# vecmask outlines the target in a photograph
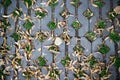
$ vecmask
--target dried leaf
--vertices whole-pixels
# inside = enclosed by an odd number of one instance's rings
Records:
[[[115,26],[110,26],[112,27],[108,27],[107,30],[108,31],[113,31],[114,27]]]
[[[120,14],[120,6],[116,6],[114,9],[115,13]]]
[[[3,18],[8,18],[12,16],[14,14],[11,14],[7,15],[2,15]]]
[[[57,37],[56,38],[54,44],[58,46],[62,44],[63,42],[61,38]]]
[[[98,7],[98,6],[94,4],[94,0],[90,0],[92,5],[92,6],[97,7]]]
[[[41,51],[41,48],[36,49],[39,51]]]
[[[120,54],[120,50],[116,51],[119,53],[117,54]]]
[[[120,27],[120,23],[117,17],[116,19],[116,26]]]
[[[58,21],[58,26],[62,27],[66,27],[67,25],[66,21],[60,21],[59,23]]]
[[[4,65],[4,60],[2,59],[0,59],[0,66],[3,65]]]

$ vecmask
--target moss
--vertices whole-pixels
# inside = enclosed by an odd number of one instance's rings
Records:
[[[84,48],[80,45],[78,44],[72,49],[75,51],[79,53],[83,53]]]
[[[63,33],[60,35],[64,42],[65,41],[66,43],[70,42],[71,36],[70,35],[66,33]]]
[[[62,59],[61,62],[64,66],[66,65],[67,61],[64,59]]]
[[[116,11],[109,11],[107,14],[108,18],[112,20],[114,20],[117,16],[118,15],[114,12]]]
[[[86,36],[88,40],[92,42],[94,39],[95,41],[96,35],[94,32],[89,32],[84,36]]]
[[[10,26],[10,23],[6,20],[4,20],[3,23],[5,26]]]
[[[50,21],[48,24],[49,29],[51,30],[55,30],[57,28],[57,24],[53,21]]]
[[[27,71],[26,72],[22,72],[24,73],[24,78],[25,76],[26,80],[30,80],[31,76],[31,73]]]
[[[33,0],[24,0],[24,4],[28,7],[31,7],[33,4]]]
[[[11,27],[11,25],[8,20],[4,19],[1,23],[0,28],[3,28],[6,33],[6,29],[7,30],[10,25]]]
[[[33,23],[29,20],[27,20],[23,25],[25,29],[26,27],[26,30],[30,30],[34,24],[35,23]]]
[[[88,9],[82,14],[88,19],[89,19],[93,16],[93,12],[89,9]]]
[[[52,6],[50,7],[55,8],[57,6],[58,2],[57,0],[51,0],[49,4],[49,6]]]
[[[59,47],[55,45],[51,45],[53,46],[50,46],[48,50],[50,50],[59,51]]]
[[[44,33],[40,32],[38,35],[38,39],[41,43],[42,42],[46,39],[47,39],[47,37]]]
[[[7,7],[13,2],[10,0],[3,0],[3,2],[2,3],[5,8],[9,8]]]
[[[17,33],[16,32],[12,34],[11,37],[14,38],[14,39],[16,42],[21,39],[21,36]]]
[[[94,3],[96,5],[100,8],[102,8],[104,4],[103,2],[99,0],[95,0]]]
[[[5,57],[8,52],[11,48],[7,43],[6,45],[2,46],[0,46],[0,52],[3,58]]]
[[[40,57],[38,58],[39,62],[39,66],[45,66],[46,64],[46,59],[44,57]]]
[[[69,56],[67,55],[63,60],[62,58],[61,63],[65,66],[69,65],[70,60],[71,60]]]
[[[99,20],[97,24],[98,28],[103,29],[105,28],[106,24],[105,20],[100,20],[100,22]]]
[[[71,3],[74,7],[78,7],[80,4],[80,0],[72,0],[72,3]]]
[[[117,57],[114,59],[115,61],[114,65],[117,67],[120,67],[120,58]]]
[[[52,46],[48,49],[50,50],[54,50],[55,48],[56,47]]]
[[[100,74],[101,78],[102,77],[106,75],[107,75],[107,74],[106,70],[102,70]]]
[[[28,44],[25,48],[25,50],[29,52],[32,51],[32,47],[29,45]]]
[[[60,16],[62,16],[64,18],[68,18],[68,17],[70,14],[69,10],[66,8],[65,7],[62,11],[61,13],[60,11]]]
[[[10,50],[11,47],[8,45],[6,45],[6,50]]]
[[[92,57],[89,61],[90,68],[91,66],[92,68],[95,64],[95,62],[96,62],[94,57]]]
[[[45,17],[47,13],[46,11],[41,11],[43,12],[37,11],[36,10],[35,15],[40,19],[41,19]]]
[[[76,30],[79,29],[81,25],[79,21],[75,20],[77,21],[73,21],[72,23],[72,27]]]
[[[41,42],[42,42],[47,38],[43,36],[42,36],[37,39]]]
[[[5,66],[3,65],[1,65],[0,68],[0,79],[5,79],[5,77],[9,74],[5,74],[3,71],[5,70]]]
[[[79,70],[79,71],[74,73],[74,76],[77,78],[83,77],[84,76],[84,72]]]
[[[112,39],[112,41],[116,43],[120,41],[120,37],[117,33],[113,32],[109,34],[110,39]]]
[[[79,71],[78,75],[79,73],[79,77],[83,77],[83,72],[81,71]]]
[[[101,45],[98,51],[103,54],[107,54],[105,53],[109,52],[110,48],[107,46],[103,44],[104,45]]]
[[[56,75],[60,75],[58,70],[56,69],[52,69],[50,72],[50,77],[55,77]]]
[[[21,59],[18,59],[17,57],[16,61],[20,66],[21,64]]]
[[[13,16],[15,17],[19,17],[23,14],[21,10],[17,8],[13,11]]]

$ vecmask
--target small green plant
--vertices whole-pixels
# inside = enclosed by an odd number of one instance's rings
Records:
[[[82,46],[78,44],[72,49],[77,53],[83,53],[84,48]]]
[[[52,77],[56,77],[56,75],[59,76],[60,74],[58,70],[57,69],[53,69],[50,71],[50,75],[48,76]]]
[[[103,29],[106,27],[106,21],[104,20],[100,20],[99,22],[98,20],[97,26],[98,28]]]
[[[17,58],[15,61],[20,65],[21,65],[21,59]]]
[[[23,14],[21,10],[17,8],[12,12],[14,13],[12,13],[14,17],[19,17]]]
[[[79,78],[84,76],[84,72],[80,70],[78,70],[78,71],[74,73],[74,76],[77,78]]]
[[[94,57],[92,57],[89,61],[90,68],[91,67],[93,67],[95,65],[96,61]]]
[[[4,55],[5,57],[6,53],[8,53],[8,51],[12,48],[7,44],[4,46],[0,46],[0,52],[3,57]]]
[[[96,34],[93,32],[89,32],[85,35],[88,40],[92,42],[93,41],[96,39]]]
[[[26,6],[28,8],[32,6],[34,2],[34,0],[24,0],[24,3]]]
[[[117,57],[113,60],[116,62],[113,64],[117,67],[120,67],[120,58]]]
[[[46,39],[47,39],[47,36],[43,33],[41,32],[40,31],[38,35],[38,39],[41,43],[42,42]]]
[[[25,48],[25,50],[29,52],[32,51],[32,47],[29,45],[28,44]]]
[[[78,7],[80,4],[80,0],[72,0],[71,4],[75,7]]]
[[[57,51],[59,51],[59,47],[55,45],[51,45],[48,50]]]
[[[11,0],[2,0],[2,2],[3,6],[7,9],[12,2]]]
[[[120,41],[120,37],[117,33],[113,32],[112,31],[109,35],[110,39],[114,42],[116,43]]]
[[[5,47],[6,47],[6,50],[10,50],[11,48],[7,43]]]
[[[36,11],[36,13],[35,13],[38,18],[40,19],[44,17],[45,17],[46,13],[42,12]]]
[[[106,75],[107,75],[107,74],[106,70],[102,70],[100,74],[101,78],[102,77]]]
[[[30,30],[34,24],[34,23],[29,20],[27,20],[23,25],[26,30]]]
[[[64,8],[62,12],[61,11],[60,16],[62,16],[64,18],[68,18],[70,15],[70,13],[68,9],[66,8]]]
[[[21,58],[16,58],[18,57],[14,58],[12,61],[12,65],[13,64],[17,66],[21,65]]]
[[[71,37],[68,33],[64,32],[61,34],[61,36],[63,40],[64,41],[68,43],[70,42],[71,38]]]
[[[39,66],[45,66],[46,65],[46,61],[45,57],[41,57],[41,56],[38,58],[39,62]]]
[[[2,65],[0,67],[0,78],[1,80],[5,80],[5,77],[9,74],[6,74],[4,73],[5,67],[6,66]]]
[[[61,62],[64,66],[68,66],[70,62],[70,60],[71,60],[69,56],[67,55],[66,57],[61,60]]]
[[[84,11],[83,15],[88,19],[89,19],[93,16],[93,12],[89,9],[88,9]]]
[[[80,71],[78,72],[79,76],[80,77],[84,76],[82,71]]]
[[[37,10],[35,13],[36,17],[40,19],[44,18],[47,14],[48,13],[44,10],[42,8],[40,12],[40,10]]]
[[[79,29],[81,25],[79,21],[77,20],[72,22],[72,26],[75,30]]]
[[[103,2],[100,0],[95,0],[94,3],[96,5],[98,6],[96,7],[102,8],[104,6],[104,2]]]
[[[11,25],[8,20],[3,19],[5,20],[1,21],[0,29],[1,28],[5,29],[4,30],[5,32],[7,28],[8,29],[9,25],[10,27]]]
[[[49,2],[49,6],[51,6],[51,8],[55,8],[58,4],[58,0],[52,0]]]
[[[118,15],[114,12],[116,11],[109,11],[107,14],[108,18],[112,20],[114,20],[117,16]]]
[[[31,76],[31,74],[28,70],[24,72],[23,71],[23,76],[27,79],[25,80],[30,80]]]
[[[99,50],[98,51],[103,54],[107,54],[105,53],[109,52],[110,48],[107,46],[103,44],[99,47]]]
[[[57,24],[53,21],[50,21],[48,24],[49,29],[51,30],[55,30],[57,28]]]
[[[21,37],[18,33],[15,32],[11,35],[12,39],[13,37],[16,42],[21,39]]]

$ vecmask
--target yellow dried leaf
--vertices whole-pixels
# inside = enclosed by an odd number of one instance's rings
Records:
[[[4,65],[4,60],[2,59],[0,59],[0,66],[3,65]]]
[[[116,6],[114,9],[115,13],[120,14],[120,6]]]

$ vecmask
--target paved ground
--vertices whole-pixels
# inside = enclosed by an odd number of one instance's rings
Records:
[[[18,22],[17,22],[12,19],[12,17],[9,17],[8,20],[11,25],[7,30],[6,33],[5,31],[6,36],[4,36],[0,36],[0,46],[3,46],[4,40],[5,37],[6,37],[7,42],[6,44],[10,46],[10,50],[7,51],[7,55],[6,53],[5,56],[6,61],[4,61],[6,67],[8,67],[8,71],[10,71],[9,75],[5,77],[5,80],[13,80],[17,77],[21,80],[25,80],[25,77],[21,75],[23,74],[22,70],[27,69],[27,67],[34,66],[36,70],[37,69],[40,69],[42,73],[46,75],[49,71],[49,68],[47,71],[46,68],[47,66],[47,69],[49,64],[52,70],[53,66],[52,63],[55,63],[59,70],[63,71],[59,78],[60,80],[64,80],[66,76],[70,80],[74,80],[75,76],[73,75],[74,71],[72,71],[63,66],[60,61],[68,54],[73,61],[77,61],[76,66],[78,62],[81,66],[82,62],[82,61],[79,62],[78,57],[77,55],[75,58],[73,48],[77,45],[75,44],[80,44],[84,49],[82,56],[90,56],[92,53],[96,60],[105,63],[106,67],[104,70],[108,67],[111,62],[110,57],[117,54],[116,52],[120,49],[120,46],[116,44],[112,41],[109,39],[105,40],[105,39],[109,34],[110,32],[105,29],[102,35],[103,36],[97,35],[97,36],[95,40],[91,42],[84,35],[88,32],[94,32],[96,22],[101,19],[108,20],[107,14],[112,8],[114,9],[117,5],[117,1],[119,0],[103,0],[104,4],[105,3],[103,7],[101,8],[95,7],[91,4],[90,0],[80,0],[81,3],[77,10],[78,11],[75,11],[75,7],[69,3],[73,0],[59,0],[58,4],[53,12],[52,13],[52,8],[48,5],[43,5],[48,1],[46,0],[36,0],[35,4],[31,7],[34,8],[29,10],[26,6],[23,2],[23,0],[18,0],[19,2],[17,5],[17,0],[10,0],[12,1],[12,3],[8,8],[6,12],[8,13],[6,14],[10,14],[14,11],[18,4],[19,4],[19,8],[22,8],[23,15],[21,16],[21,20],[19,17]],[[17,47],[15,43],[21,44],[19,43],[25,40],[27,41],[28,42],[24,42],[28,44],[30,43],[28,41],[31,39],[26,40],[27,39],[23,35],[20,41],[15,42],[15,40],[10,36],[15,32],[15,26],[19,27],[18,33],[23,30],[25,36],[26,32],[26,29],[22,26],[25,22],[24,17],[25,14],[31,17],[31,19],[34,24],[32,28],[28,34],[28,36],[32,38],[31,40],[31,44],[29,45],[34,45],[34,49],[32,49],[30,58],[28,60],[28,56],[27,59],[25,55],[27,52],[20,45],[20,49],[17,44]],[[51,51],[50,51],[44,46],[49,46],[52,44],[54,44],[54,40],[57,36],[61,38],[62,40],[61,34],[65,31],[63,30],[67,30],[68,35],[71,37],[70,42],[67,46],[67,43],[63,40],[62,45],[58,45],[60,53],[59,53],[55,56],[52,55]],[[51,37],[52,33],[52,32],[48,27],[48,23],[53,19],[54,19],[58,22],[62,21],[66,21],[67,22],[67,26],[58,28],[58,27],[54,30],[53,34],[54,34],[52,39],[48,39],[49,38]],[[47,10],[48,14],[43,18],[41,20],[36,18],[35,17],[35,11],[33,10],[38,7],[41,7]],[[111,76],[108,80],[118,80],[118,78],[115,78],[119,76],[119,80],[120,78],[120,73],[114,65],[113,65],[109,67],[109,71],[112,75]],[[19,68],[14,66],[14,65],[9,59],[7,64],[7,58],[13,60],[16,53],[16,48],[18,48],[18,53],[22,56],[21,60],[21,65],[19,65]],[[40,31],[48,33],[47,39],[43,41],[43,42],[38,41],[35,37],[34,37],[37,31]],[[105,45],[107,45],[110,49],[107,53],[105,57],[100,53],[98,51],[98,46],[99,46],[104,43],[103,42],[103,40]],[[47,61],[46,66],[42,67],[39,67],[36,62],[33,61],[37,60],[37,58],[41,56],[41,55],[45,57]],[[71,15],[67,18],[65,18],[61,17],[60,13],[65,9],[61,6],[64,1],[65,1],[64,5],[63,6],[67,8]],[[75,30],[71,25],[74,20],[75,22],[76,16],[81,25],[80,29]],[[83,14],[85,10],[86,10],[89,9],[93,12],[93,16],[89,19],[86,18]],[[115,20],[112,22],[107,22],[106,28],[111,27],[113,23],[115,27],[115,31],[119,33],[120,29],[116,26],[116,22]],[[5,14],[4,7],[0,3],[0,20],[3,20],[2,15]],[[97,76],[99,76],[98,79],[93,77],[89,79],[90,80],[105,80],[100,77],[99,73],[96,73]],[[91,73],[90,71],[94,68],[90,67],[89,66],[89,70],[84,73],[87,73],[89,77]],[[39,79],[35,78],[34,79],[35,75],[34,73],[31,77],[31,80],[39,80]],[[0,58],[4,60],[3,57],[1,50],[0,53]],[[76,78],[76,80],[81,80],[80,78]],[[80,42],[76,39],[80,38]],[[1,30],[0,35],[3,34]],[[52,80],[58,80],[56,79],[49,79]],[[117,18],[120,18],[119,14]],[[78,12],[78,15],[75,13]],[[119,56],[120,57],[119,53],[117,56]],[[2,0],[0,0],[0,2],[2,2]],[[29,15],[29,11],[31,12]],[[86,80],[88,80],[85,76]],[[42,80],[44,80],[45,79],[40,79]],[[70,68],[72,67],[67,67]]]

